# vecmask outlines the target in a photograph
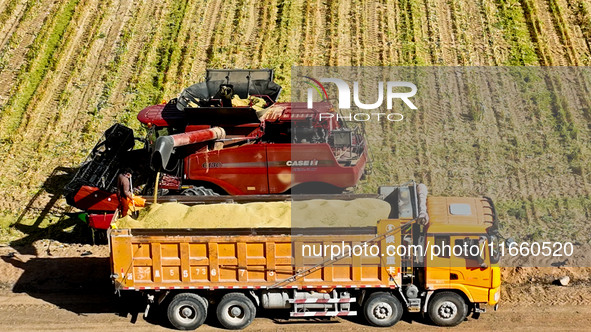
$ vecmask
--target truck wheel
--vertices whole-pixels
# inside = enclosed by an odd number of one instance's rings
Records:
[[[216,311],[219,322],[227,329],[242,329],[246,327],[254,320],[256,313],[256,309],[252,301],[248,297],[241,293],[230,293],[223,296],[217,307],[217,311]]]
[[[191,196],[219,196],[219,194],[215,192],[211,189],[201,186],[198,187],[194,186],[192,187],[187,189],[181,192],[182,195]]]
[[[382,292],[378,292],[373,294],[365,301],[364,308],[364,314],[368,322],[374,326],[383,327],[389,327],[394,325],[401,319],[403,311],[402,303],[396,297],[390,294]]]
[[[205,300],[196,294],[188,293],[182,293],[177,295],[173,298],[168,306],[167,315],[170,322],[174,327],[180,330],[193,330],[202,325],[206,318],[207,314],[206,306],[204,306]]]
[[[443,292],[434,295],[429,304],[428,310],[428,314],[433,323],[439,326],[455,326],[461,323],[466,318],[467,312],[467,305],[460,295],[452,292]]]

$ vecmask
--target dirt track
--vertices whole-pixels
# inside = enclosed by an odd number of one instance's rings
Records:
[[[81,295],[66,296],[55,294],[44,294],[38,298],[24,294],[7,294],[0,297],[0,324],[4,331],[46,331],[50,330],[87,331],[119,331],[124,330],[159,331],[171,329],[163,325],[163,320],[156,321],[151,319],[145,320],[140,312],[135,321],[132,315],[121,316],[116,313],[117,305],[106,296],[88,297]],[[471,319],[454,328],[453,331],[476,330],[588,330],[591,319],[591,306],[563,306],[545,307],[513,305],[502,307],[498,311],[484,314],[477,320]],[[339,319],[330,321],[304,321],[298,320],[288,322],[267,317],[257,317],[246,331],[271,330],[280,330],[284,331],[320,329],[333,331],[354,330],[373,330],[366,326],[361,318],[350,320]],[[401,321],[394,327],[398,329],[417,331],[442,330],[439,328],[415,321]],[[198,330],[202,331],[218,330],[213,320],[209,319],[207,323]],[[87,310],[72,310],[73,307]]]
[[[164,318],[159,315],[159,310],[151,310],[147,319],[143,319],[144,303],[137,293],[128,293],[120,298],[115,295],[108,276],[110,272],[107,245],[97,246],[77,244],[64,244],[54,241],[43,240],[35,242],[31,248],[0,247],[0,331],[38,331],[57,330],[78,331],[171,330]],[[501,306],[499,312],[488,312],[482,315],[479,320],[470,319],[453,330],[588,330],[591,325],[591,284],[589,280],[589,268],[518,268],[503,271],[504,285]],[[332,321],[311,321],[293,320],[288,322],[272,315],[281,315],[281,311],[269,311],[260,315],[247,330],[308,330],[313,329],[336,330],[371,330],[359,316],[350,320],[339,319]],[[406,330],[442,330],[422,321],[421,316],[404,317],[395,327]],[[552,285],[551,280],[562,274],[570,275],[572,282],[566,287]],[[210,318],[200,330],[218,329],[214,315],[210,313]]]

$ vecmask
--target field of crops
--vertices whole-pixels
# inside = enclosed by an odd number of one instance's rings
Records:
[[[136,127],[135,114],[145,106],[175,97],[182,88],[202,79],[205,68],[275,68],[277,82],[284,87],[282,100],[289,100],[292,65],[370,66],[424,65],[497,66],[503,65],[591,66],[591,4],[586,0],[487,0],[313,1],[189,0],[185,1],[79,0],[0,0],[0,197],[0,213],[4,227],[16,221],[36,227],[55,219],[66,208],[58,193],[69,167],[77,167],[105,129],[117,121]],[[505,222],[534,237],[576,238],[581,230],[589,232],[591,213],[591,111],[587,108],[556,112],[535,105],[506,114],[487,112],[465,115],[461,109],[414,112],[398,127],[391,127],[392,137],[369,135],[376,164],[374,175],[361,190],[373,192],[378,184],[403,182],[411,178],[426,182],[434,194],[461,195],[488,193],[497,200]],[[22,236],[18,232],[2,227],[3,238]],[[563,224],[559,232],[546,226],[558,223]],[[49,212],[47,220],[34,219]]]

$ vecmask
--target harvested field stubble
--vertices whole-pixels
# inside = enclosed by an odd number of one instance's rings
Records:
[[[0,3],[0,169],[0,219],[14,221],[21,212],[28,212],[21,221],[33,225],[41,212],[54,219],[65,211],[65,201],[58,198],[64,182],[49,179],[59,167],[77,167],[106,128],[119,120],[137,129],[136,113],[142,108],[175,97],[181,89],[201,79],[206,67],[266,67],[276,69],[276,81],[283,86],[282,101],[291,99],[291,68],[295,65],[387,66],[408,65],[591,65],[591,8],[588,1],[540,0],[464,0],[442,1],[429,0],[332,2],[314,1],[154,1],[37,1]],[[451,87],[435,84],[427,87],[443,99],[431,108],[408,113],[403,123],[384,123],[368,128],[368,138],[374,160],[374,174],[358,191],[375,192],[378,185],[402,183],[412,179],[426,183],[434,194],[456,196],[489,194],[496,200],[505,229],[524,238],[546,237],[560,239],[586,232],[591,211],[591,182],[589,166],[591,134],[589,98],[575,100],[570,108],[563,107],[568,93],[589,97],[590,77],[581,75],[574,91],[555,84],[559,99],[533,99],[524,107],[516,107],[506,100],[481,94],[488,106],[483,109],[465,108],[450,101]],[[563,223],[563,230],[551,230],[546,226]],[[507,92],[516,88],[506,82]]]

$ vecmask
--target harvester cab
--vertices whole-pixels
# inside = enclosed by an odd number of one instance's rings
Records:
[[[237,107],[231,103],[232,99],[247,99],[250,97],[262,98],[265,102],[262,106],[269,106],[277,101],[281,91],[281,87],[273,81],[274,72],[270,69],[244,70],[234,69],[230,70],[222,69],[207,69],[206,74],[205,81],[200,83],[195,84],[183,90],[177,100],[176,105],[178,110],[182,111],[188,108],[219,107]]]

